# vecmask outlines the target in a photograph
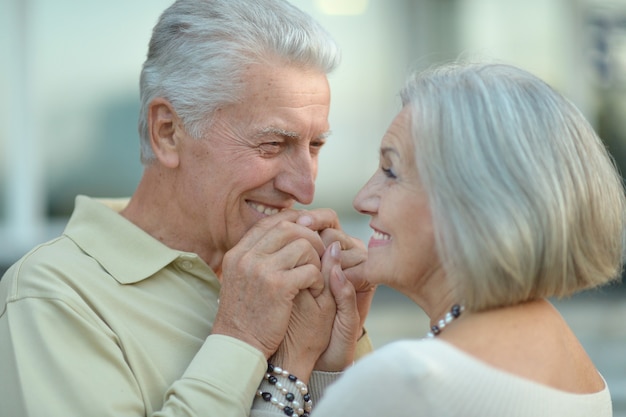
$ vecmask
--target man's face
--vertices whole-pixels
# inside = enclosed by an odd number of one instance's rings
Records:
[[[248,69],[243,96],[238,103],[220,108],[216,111],[211,127],[202,140],[185,139],[181,155],[181,174],[184,180],[178,182],[185,190],[183,195],[190,200],[185,215],[196,224],[193,233],[203,233],[195,239],[204,239],[212,250],[225,251],[233,247],[253,224],[261,218],[298,203],[310,204],[313,200],[318,163],[318,154],[325,141],[329,127],[328,122],[330,91],[326,76],[321,72],[285,66],[254,65]]]

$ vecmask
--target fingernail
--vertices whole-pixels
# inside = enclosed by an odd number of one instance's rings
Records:
[[[307,215],[299,216],[296,222],[301,225],[303,226],[307,226],[307,227],[313,224],[313,219],[311,216]]]
[[[333,258],[338,258],[340,254],[340,244],[339,242],[336,242],[332,243],[330,251]]]

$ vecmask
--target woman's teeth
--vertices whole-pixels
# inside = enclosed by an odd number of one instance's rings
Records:
[[[391,239],[390,235],[378,231],[374,231],[373,236],[374,239],[379,240],[391,240]]]

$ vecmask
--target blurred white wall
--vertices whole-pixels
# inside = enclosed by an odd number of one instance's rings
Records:
[[[172,0],[81,0],[1,0],[0,11],[0,264],[11,262],[35,244],[60,233],[77,193],[105,196],[130,195],[140,175],[136,121],[138,110],[138,77],[154,22]],[[515,63],[533,71],[572,98],[593,121],[597,115],[599,83],[590,52],[599,48],[588,16],[608,14],[620,34],[620,16],[626,16],[626,1],[576,0],[343,0],[291,0],[294,4],[313,15],[334,35],[344,51],[342,66],[329,77],[332,89],[331,120],[332,136],[322,154],[315,205],[334,207],[353,233],[366,240],[366,219],[355,216],[350,204],[354,195],[377,167],[378,142],[400,105],[397,93],[409,68],[422,68],[461,55],[482,57]],[[606,35],[613,49],[626,50],[624,36]],[[613,87],[616,103],[623,102],[623,92]],[[611,64],[624,69],[618,58],[626,56],[622,51]]]

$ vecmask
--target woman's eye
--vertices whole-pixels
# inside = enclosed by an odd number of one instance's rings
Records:
[[[396,176],[392,169],[390,168],[381,167],[381,169],[385,176],[389,177],[390,178],[396,178]]]

